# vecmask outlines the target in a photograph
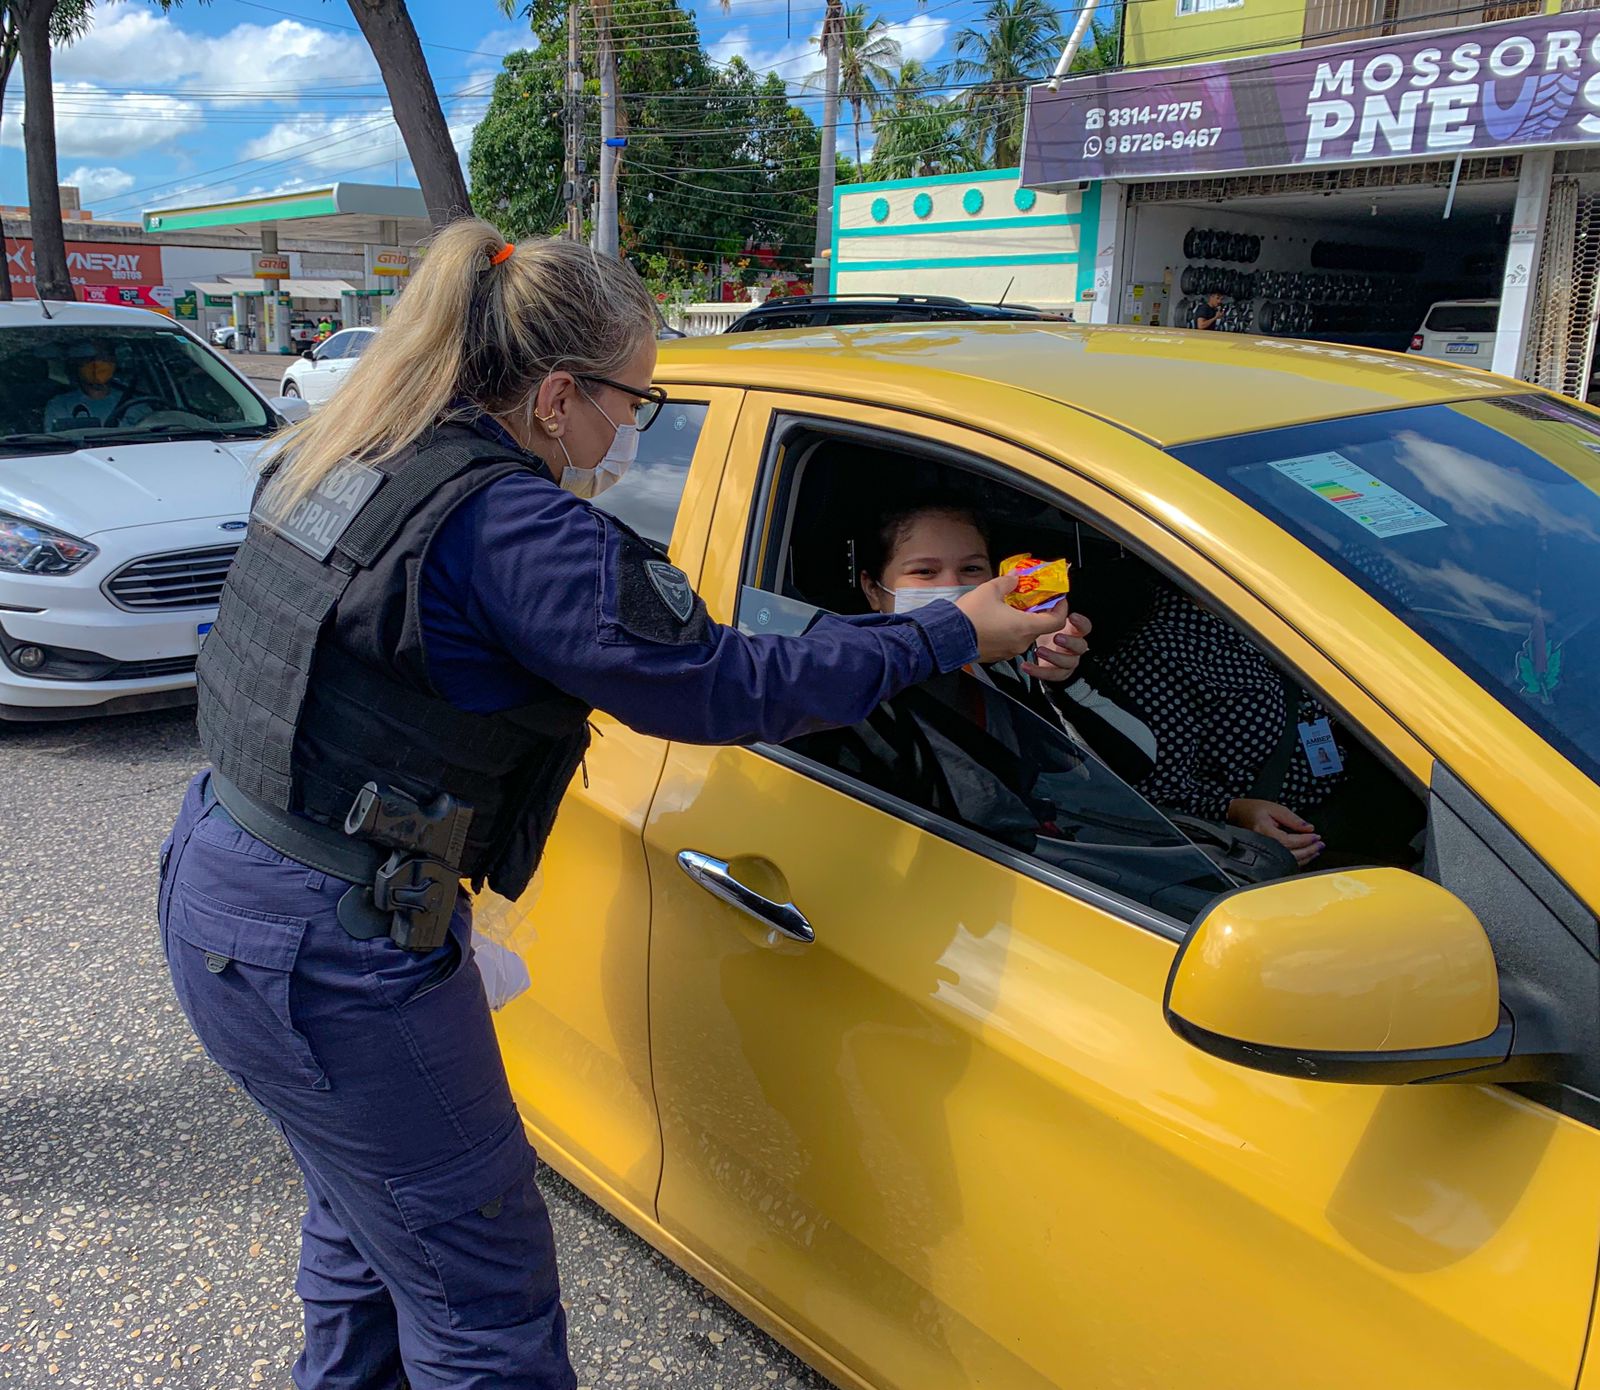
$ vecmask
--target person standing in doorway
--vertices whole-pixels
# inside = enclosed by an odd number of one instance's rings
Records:
[[[1197,311],[1194,326],[1200,330],[1218,330],[1223,312],[1223,296],[1216,291],[1207,295]]]

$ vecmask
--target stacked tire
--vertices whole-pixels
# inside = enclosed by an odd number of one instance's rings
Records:
[[[1186,234],[1183,246],[1185,258],[1191,261],[1216,261],[1252,264],[1258,259],[1261,251],[1261,237],[1250,234],[1191,228]]]

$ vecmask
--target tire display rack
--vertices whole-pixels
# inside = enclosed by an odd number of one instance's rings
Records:
[[[1183,240],[1186,264],[1177,283],[1181,296],[1172,320],[1176,326],[1194,328],[1209,295],[1219,292],[1225,300],[1217,330],[1241,333],[1256,331],[1277,336],[1315,336],[1409,330],[1415,323],[1418,293],[1412,279],[1420,264],[1408,252],[1327,241],[1316,242],[1310,257],[1314,266],[1355,268],[1300,271],[1243,269],[1259,260],[1263,240],[1257,235],[1190,227]]]

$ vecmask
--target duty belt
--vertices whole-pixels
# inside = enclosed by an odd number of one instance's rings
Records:
[[[401,793],[369,783],[357,795],[343,831],[292,814],[253,798],[213,769],[210,783],[220,805],[244,830],[287,857],[352,885],[339,901],[338,919],[352,937],[364,940],[386,935],[409,951],[431,951],[444,943],[462,875],[457,867],[472,812],[442,796],[426,809]]]

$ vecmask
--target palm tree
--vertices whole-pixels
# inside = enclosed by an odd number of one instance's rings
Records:
[[[388,93],[395,122],[399,128],[418,179],[431,222],[436,229],[470,212],[470,202],[459,158],[405,0],[348,0],[349,7],[373,54]]]
[[[831,251],[836,163],[837,128],[840,93],[841,56],[845,9],[842,0],[826,0],[824,20],[817,42],[823,57],[823,79],[824,97],[820,139],[816,234],[814,256],[818,260]]]
[[[824,60],[820,75],[824,94],[820,144],[815,256],[819,261],[831,247],[837,158],[837,127],[850,12],[842,0],[827,0],[823,24],[816,42]],[[893,45],[892,50],[881,49],[873,61],[878,68],[898,58],[900,49],[879,27],[881,20],[871,26],[864,25],[865,7],[860,5],[856,10],[863,34],[871,40],[865,46],[869,49],[878,42]],[[857,152],[856,168],[860,168],[859,137],[860,107],[856,114]],[[868,104],[864,84],[858,83],[862,104]],[[873,80],[880,82],[889,75],[885,71]],[[926,0],[917,0],[919,8]]]
[[[888,25],[882,17],[869,19],[865,2],[848,6],[843,13],[839,50],[839,98],[852,107],[856,169],[862,168],[860,132],[863,115],[876,110],[883,98],[883,90],[894,82],[892,66],[901,60],[900,44],[888,35]],[[810,84],[824,77],[826,69],[811,75]]]
[[[15,13],[10,5],[0,0],[0,120],[3,120],[3,103],[10,76],[18,57],[20,38]],[[4,220],[0,217],[0,302],[12,301],[13,294],[9,270],[9,258],[4,253]]]
[[[965,100],[975,134],[996,168],[1010,167],[1018,163],[1028,85],[1049,76],[1066,40],[1059,12],[1045,0],[990,0],[983,14],[983,29],[967,28],[957,35],[954,48],[955,57],[945,70],[946,81],[969,85]]]
[[[59,192],[53,92],[52,45],[58,42],[69,42],[86,30],[91,0],[4,0],[7,26],[22,66],[25,89],[24,140],[36,291],[40,299],[70,300],[75,298],[66,253]]]
[[[877,137],[868,173],[873,180],[900,179],[969,172],[981,166],[981,158],[966,136],[960,105],[940,95],[929,95],[933,77],[919,61],[909,59],[902,64],[893,82],[893,99],[881,107],[877,119]]]

